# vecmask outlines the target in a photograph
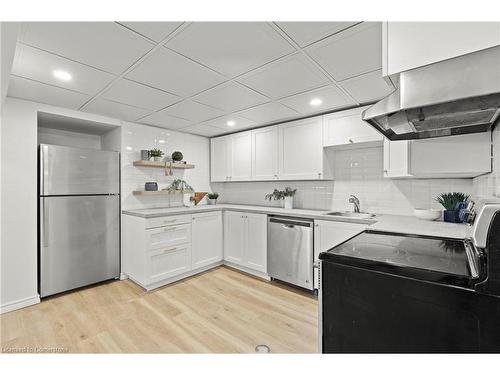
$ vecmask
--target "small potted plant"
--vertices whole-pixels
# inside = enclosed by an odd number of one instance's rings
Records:
[[[149,151],[150,155],[153,159],[153,161],[161,161],[164,154],[164,152],[157,148],[155,148]]]
[[[285,190],[281,191],[277,189],[274,189],[272,193],[265,196],[265,199],[270,201],[273,200],[283,200],[283,207],[286,209],[292,209],[293,207],[293,198],[295,194],[297,189],[291,189],[290,187],[286,187]]]
[[[172,161],[177,163],[181,162],[183,158],[183,154],[179,151],[174,151],[171,156],[172,157]]]
[[[194,192],[195,192],[192,186],[190,185],[185,181],[181,179],[176,179],[164,190],[168,190],[170,192],[179,192],[183,194],[183,205],[187,207],[194,205]]]
[[[459,215],[458,215],[460,204],[468,200],[469,196],[468,194],[459,192],[454,192],[450,193],[441,193],[434,199],[444,207],[443,219],[445,222],[458,223],[460,222]]]
[[[219,197],[219,193],[215,192],[212,192],[207,194],[207,201],[208,205],[216,205],[218,197]]]

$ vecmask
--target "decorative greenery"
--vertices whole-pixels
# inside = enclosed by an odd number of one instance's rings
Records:
[[[270,201],[274,199],[275,200],[282,200],[286,198],[284,197],[293,197],[295,194],[297,189],[291,189],[290,187],[286,187],[285,190],[281,191],[277,189],[274,189],[272,193],[265,196],[265,199]]]
[[[208,199],[218,199],[219,195],[219,193],[215,192],[211,192],[213,193],[208,193],[207,195]]]
[[[150,150],[150,155],[153,157],[160,157],[164,155],[164,152],[157,148],[152,148],[154,149]]]
[[[176,162],[182,161],[183,157],[183,154],[179,151],[174,151],[171,156],[173,161]]]
[[[171,192],[174,191],[179,191],[194,192],[194,189],[185,181],[181,179],[176,179],[164,190],[167,190]]]
[[[450,193],[442,193],[438,195],[435,199],[435,200],[443,206],[446,210],[450,210],[453,211],[456,209],[456,205],[467,200],[468,200],[469,196],[468,194],[460,192],[454,192]]]

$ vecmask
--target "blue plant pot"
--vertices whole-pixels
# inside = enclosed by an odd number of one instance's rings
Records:
[[[446,222],[455,223],[459,223],[462,221],[460,221],[458,213],[460,211],[452,210],[445,210],[443,213],[443,220]]]

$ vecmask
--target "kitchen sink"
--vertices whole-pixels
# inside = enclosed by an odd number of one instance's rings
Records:
[[[364,212],[351,212],[345,211],[347,212],[327,212],[326,215],[337,216],[355,218],[366,219],[375,217],[377,215],[373,214]]]

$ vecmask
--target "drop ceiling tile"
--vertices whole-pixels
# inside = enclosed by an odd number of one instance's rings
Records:
[[[194,122],[200,122],[215,118],[224,115],[224,112],[218,109],[202,104],[189,100],[184,101],[176,104],[165,109],[165,112],[171,115],[185,119]]]
[[[159,42],[170,34],[178,27],[183,23],[181,22],[119,22],[119,23],[156,42]]]
[[[125,79],[121,79],[113,84],[102,96],[102,98],[137,107],[156,111],[166,107],[182,100],[180,97],[136,82]]]
[[[376,70],[381,68],[382,60],[382,31],[380,22],[365,22],[313,44],[306,49],[307,53],[313,57],[321,66],[333,76],[335,80],[339,81]]]
[[[340,32],[340,31],[352,26],[360,22],[277,22],[278,26],[301,47],[304,47],[330,35]]]
[[[73,91],[45,84],[20,77],[12,76],[10,78],[7,96],[29,100],[41,103],[63,107],[73,109],[77,109],[89,99],[91,98],[87,95]]]
[[[373,72],[343,81],[339,83],[352,97],[360,103],[366,103],[378,100],[386,96],[394,91],[394,87],[386,82],[382,77],[382,70]]]
[[[170,115],[164,110],[157,112],[153,113],[139,120],[142,123],[158,126],[165,128],[172,129],[177,129],[185,127],[192,125],[192,122],[179,118]]]
[[[279,100],[281,103],[303,114],[309,114],[356,105],[356,103],[349,98],[338,88],[334,85],[327,87],[318,89]],[[316,106],[312,106],[310,103],[311,100],[316,98],[321,99],[322,103]]]
[[[222,110],[226,112],[232,112],[248,108],[269,101],[266,97],[248,88],[233,82],[228,82],[230,83],[223,84],[213,88],[202,93],[193,98],[193,100]]]
[[[141,117],[142,117],[149,113],[150,111],[143,109],[108,100],[97,98],[91,102],[82,109],[83,111],[107,116],[127,121],[134,121]]]
[[[275,62],[268,64],[245,75],[239,78],[238,81],[274,99],[277,99],[330,84],[332,82],[322,72],[301,53],[297,53],[289,57],[286,57]]]
[[[20,35],[20,40],[25,43],[82,63],[116,74],[121,73],[152,48],[153,44],[144,38],[113,22],[31,22],[23,24]]]
[[[165,48],[161,48],[156,51],[127,75],[127,78],[185,97],[190,96],[214,86],[224,81],[223,77],[217,73],[182,56]]]
[[[202,124],[223,129],[227,132],[253,127],[257,125],[254,121],[232,114],[233,115],[229,115],[223,116],[218,118],[203,122]],[[228,124],[229,121],[234,122],[234,125],[230,126]]]
[[[167,47],[172,49],[225,75],[231,77],[241,74],[292,52],[296,50],[266,22],[194,22],[167,43]]]
[[[211,137],[216,136],[227,132],[222,129],[210,126],[208,125],[199,124],[191,126],[178,130],[187,133],[194,134],[209,137]]]
[[[246,110],[241,112],[238,112],[238,116],[244,117],[253,121],[260,125],[263,124],[278,121],[292,118],[299,115],[299,113],[279,103],[271,102],[255,107]]]
[[[102,89],[115,78],[115,76],[105,72],[58,56],[26,45],[18,43],[16,49],[12,70],[12,74],[55,86],[91,95],[95,94]],[[64,71],[72,75],[72,79],[68,81],[63,81],[55,77],[53,72],[58,70]]]

